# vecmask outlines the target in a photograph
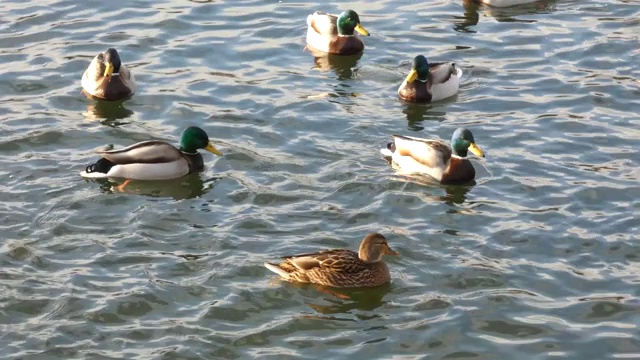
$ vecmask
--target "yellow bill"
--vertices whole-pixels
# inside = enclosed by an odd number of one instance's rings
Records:
[[[204,149],[219,156],[223,156],[223,153],[221,152],[217,149],[215,147],[210,141]]]
[[[114,67],[112,63],[110,62],[109,62],[104,65],[106,65],[105,70],[103,76],[107,77],[112,75],[114,70]]]
[[[365,36],[370,36],[370,33],[359,23],[358,23],[355,28],[356,31],[361,34]]]
[[[410,83],[417,79],[418,75],[417,71],[416,69],[412,69],[408,75],[406,79],[406,83]]]
[[[484,157],[484,153],[483,152],[475,143],[471,143],[469,147],[469,150],[475,155],[479,157]]]

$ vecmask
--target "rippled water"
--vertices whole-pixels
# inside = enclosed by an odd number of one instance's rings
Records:
[[[591,359],[640,358],[640,242],[639,72],[640,9],[638,1],[557,0],[498,10],[457,1],[357,1],[339,6],[317,2],[259,1],[41,1],[3,0],[0,9],[0,152],[2,239],[0,246],[0,346],[10,358],[67,359],[77,358],[182,359],[253,357],[389,357],[394,354],[439,359],[556,358]],[[206,172],[166,183],[131,183],[121,195],[107,182],[84,181],[77,174],[95,158],[91,150],[109,144],[120,146],[148,139],[176,139],[187,125],[201,125],[226,155],[220,159],[205,153]],[[321,288],[282,283],[261,264],[280,255],[332,247],[355,247],[368,231],[381,231],[402,256],[388,260],[393,279],[389,287],[333,293]],[[479,176],[474,186],[450,187],[433,185],[427,179],[399,177],[377,151],[396,133],[448,139],[456,127],[469,127],[488,158],[473,161]],[[306,14],[318,9],[337,12],[349,6],[359,12],[364,26],[371,32],[362,58],[315,58],[304,46]],[[404,104],[394,94],[418,52],[435,61],[453,60],[465,71],[458,97],[430,106]],[[80,77],[92,57],[109,46],[117,47],[139,82],[139,93],[127,102],[100,103],[80,95]]]

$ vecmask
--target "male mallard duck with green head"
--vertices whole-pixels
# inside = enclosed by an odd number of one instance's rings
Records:
[[[220,156],[223,154],[213,146],[205,131],[198,127],[188,127],[182,132],[179,149],[163,141],[144,141],[121,149],[96,152],[103,157],[95,163],[88,166],[80,175],[86,178],[123,178],[129,180],[166,180],[181,177],[190,173],[202,171],[204,167],[202,155],[198,153],[197,149],[203,149]]]
[[[402,172],[411,173],[424,173],[434,178],[442,184],[459,184],[469,182],[475,178],[475,170],[467,156],[469,150],[478,157],[484,157],[484,153],[476,144],[472,133],[468,129],[460,128],[453,133],[450,146],[441,140],[430,140],[407,136],[393,135],[393,141],[387,144],[387,148],[381,150],[382,155],[389,157],[398,165]]]
[[[382,285],[390,281],[389,269],[383,260],[383,255],[398,255],[398,253],[390,248],[385,237],[377,233],[371,233],[363,239],[357,252],[345,249],[337,249],[283,257],[285,259],[281,264],[264,263],[267,268],[286,280],[343,288],[348,287],[373,287]]]
[[[318,11],[308,16],[307,21],[308,26],[307,35],[307,44],[316,49],[330,54],[345,55],[354,55],[364,51],[364,46],[362,40],[355,36],[354,31],[369,37],[369,33],[360,23],[359,15],[353,10],[345,10],[338,16]]]
[[[83,75],[81,83],[83,90],[90,95],[105,100],[117,100],[125,98],[134,94],[137,88],[133,74],[122,63],[118,53],[115,49],[110,48],[103,53],[98,54],[92,61]]]
[[[456,67],[454,63],[439,63],[430,65],[426,57],[419,55],[413,59],[411,71],[398,90],[398,94],[402,99],[415,102],[428,103],[441,100],[453,96],[458,92],[460,79],[462,75],[462,70]]]

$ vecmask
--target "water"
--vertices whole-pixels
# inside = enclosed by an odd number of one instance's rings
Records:
[[[417,2],[407,0],[355,1],[347,5],[280,1],[39,1],[3,0],[0,10],[0,183],[2,240],[0,244],[0,344],[4,358],[45,359],[179,359],[275,357],[386,358],[397,355],[435,359],[589,359],[640,358],[640,264],[639,112],[640,10],[636,1],[608,0],[545,1],[510,9],[494,10],[455,0]],[[110,144],[121,146],[148,139],[176,141],[183,127],[201,125],[225,154],[221,159],[205,153],[206,172],[166,183],[133,182],[118,194],[109,182],[84,181],[77,174],[95,158],[91,150]],[[354,248],[369,231],[381,231],[401,256],[387,260],[394,280],[383,288],[332,293],[318,287],[283,283],[261,265],[281,255],[333,247]],[[422,177],[399,177],[378,152],[394,133],[448,139],[458,126],[469,127],[488,157],[472,160],[478,174],[475,186],[437,186]],[[317,9],[337,12],[349,6],[358,12],[370,33],[363,56],[345,59],[315,58],[304,46],[306,15]],[[421,52],[434,61],[454,60],[465,72],[459,96],[431,106],[404,104],[394,92],[407,73],[411,59]],[[127,102],[99,103],[80,95],[80,78],[92,57],[109,46],[117,47],[139,82],[139,93]]]

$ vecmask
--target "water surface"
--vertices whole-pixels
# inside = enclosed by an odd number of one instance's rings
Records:
[[[640,172],[639,70],[640,10],[636,1],[557,0],[498,10],[453,0],[427,1],[355,1],[348,4],[296,1],[39,1],[4,0],[0,9],[0,189],[0,230],[0,346],[7,358],[60,359],[179,359],[277,357],[388,358],[394,355],[439,359],[603,359],[640,357],[639,246]],[[204,155],[208,168],[202,173],[163,183],[134,182],[118,193],[110,182],[85,181],[77,174],[96,157],[91,152],[110,143],[118,147],[153,138],[176,142],[183,127],[201,125],[226,156]],[[261,265],[281,255],[333,247],[354,248],[369,231],[383,232],[401,257],[387,259],[394,279],[387,287],[332,293],[313,286],[283,283]],[[439,186],[422,177],[398,176],[378,152],[394,133],[447,139],[461,125],[470,128],[488,157],[472,160],[479,176],[473,186]],[[370,33],[363,56],[343,59],[316,57],[304,45],[306,15],[317,9],[338,12],[348,6],[357,11]],[[422,52],[433,61],[455,61],[464,71],[460,95],[434,105],[413,105],[398,100],[395,91],[407,73],[412,57]],[[92,57],[113,45],[138,79],[139,91],[131,100],[109,103],[86,99],[80,93],[80,78]]]

